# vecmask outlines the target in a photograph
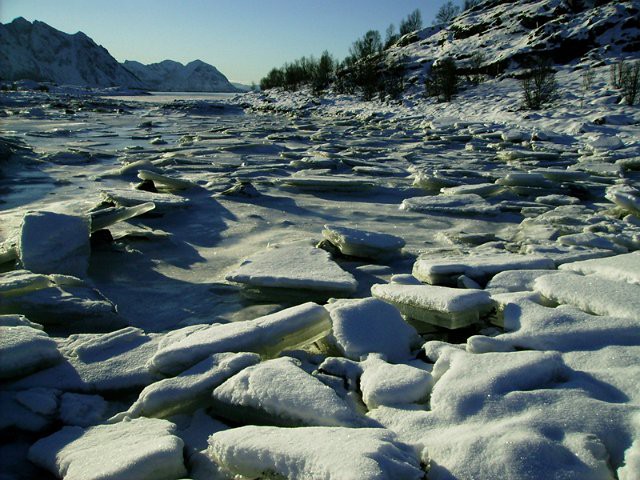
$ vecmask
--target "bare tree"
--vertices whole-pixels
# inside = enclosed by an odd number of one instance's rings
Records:
[[[543,105],[550,102],[555,99],[557,92],[557,84],[555,78],[555,72],[549,63],[540,59],[536,59],[532,68],[528,70],[520,82],[523,93],[524,104],[526,108],[534,110],[540,109]]]
[[[460,11],[460,7],[454,4],[453,1],[449,0],[444,4],[439,9],[433,22],[434,25],[441,25],[445,26],[449,24],[459,15]]]
[[[400,35],[402,36],[415,31],[422,29],[422,18],[420,10],[416,9],[408,15],[406,19],[402,20],[400,24]]]

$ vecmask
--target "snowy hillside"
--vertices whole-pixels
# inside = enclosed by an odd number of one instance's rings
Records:
[[[487,73],[500,73],[508,68],[526,64],[532,55],[541,55],[552,59],[554,63],[565,64],[577,59],[590,52],[596,58],[637,55],[640,48],[640,12],[637,1],[568,0],[527,0],[515,2],[508,0],[487,0],[461,14],[445,29],[430,27],[412,35],[415,41],[407,45],[412,40],[411,36],[390,51],[393,56],[406,56],[409,61],[418,65],[446,56],[451,56],[464,68],[467,62],[476,51],[484,54]]]
[[[14,80],[27,79],[82,86],[101,87],[144,87],[137,77],[121,66],[105,49],[81,32],[72,35],[61,32],[40,21],[29,22],[23,18],[18,18],[8,24],[0,24],[0,80]]]
[[[147,65],[134,61],[124,61],[123,66],[138,77],[150,90],[161,91],[204,92],[238,92],[239,90],[230,83],[226,77],[213,66],[199,60],[192,61],[186,65],[170,60],[166,60],[161,62]]]

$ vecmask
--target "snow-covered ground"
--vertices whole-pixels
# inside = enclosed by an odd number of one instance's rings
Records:
[[[15,155],[2,159],[0,313],[0,414],[2,478],[233,478],[422,479],[635,479],[640,477],[640,253],[640,109],[622,105],[607,83],[608,66],[595,67],[593,87],[583,93],[580,69],[559,67],[560,99],[540,112],[522,111],[518,81],[507,77],[465,89],[450,103],[425,102],[416,91],[401,103],[362,102],[351,96],[330,96],[318,101],[305,92],[247,94],[227,101],[183,101],[169,104],[22,92],[3,96],[2,135]]]

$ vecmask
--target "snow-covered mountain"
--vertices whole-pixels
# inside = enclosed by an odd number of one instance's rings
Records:
[[[163,91],[206,92],[236,92],[240,91],[230,83],[226,77],[213,66],[199,60],[192,61],[186,65],[168,59],[158,63],[146,65],[136,61],[127,60],[122,65],[139,78],[150,90]]]
[[[0,79],[9,81],[27,79],[90,87],[116,87],[145,88],[141,81],[133,74],[120,65],[105,48],[96,44],[93,40],[83,33],[67,34],[39,21],[30,22],[21,17],[7,24],[0,24]]]
[[[557,64],[567,64],[588,54],[595,60],[619,56],[637,56],[640,49],[640,10],[637,1],[583,0],[484,0],[474,7],[463,12],[449,25],[443,28],[431,27],[407,36],[388,52],[392,55],[405,57],[412,66],[418,67],[439,58],[450,56],[464,69],[475,52],[483,53],[487,73],[500,73],[506,70],[526,65],[532,56],[537,55],[547,58]]]
[[[39,21],[30,22],[21,17],[7,24],[0,24],[0,80],[12,81],[25,79],[86,87],[109,87],[140,88],[159,91],[224,92],[240,92],[228,80],[225,76],[214,67],[199,60],[191,62],[185,66],[180,63],[169,60],[147,66],[135,61],[127,61],[122,65],[103,47],[98,45],[84,33],[67,34]]]

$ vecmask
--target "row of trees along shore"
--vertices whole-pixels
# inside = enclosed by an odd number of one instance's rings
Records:
[[[303,57],[287,63],[279,68],[273,68],[260,82],[260,90],[280,88],[294,92],[304,86],[309,86],[315,95],[319,95],[333,85],[335,93],[353,93],[360,92],[365,100],[373,99],[376,95],[398,99],[404,90],[404,58],[390,59],[384,58],[383,53],[394,45],[416,40],[410,36],[424,27],[420,10],[416,9],[400,22],[398,30],[393,23],[387,28],[384,39],[378,30],[371,30],[365,33],[363,37],[355,41],[349,49],[349,54],[343,61],[339,61],[326,50],[318,57]],[[444,4],[437,13],[434,24],[444,26],[450,23],[461,11],[474,7],[481,0],[465,0],[462,9],[450,1]]]
[[[331,87],[335,94],[360,94],[364,100],[371,100],[375,98],[397,100],[401,98],[405,88],[405,58],[387,53],[394,45],[403,46],[420,39],[415,33],[423,28],[421,13],[417,8],[401,21],[398,31],[393,23],[387,28],[385,38],[376,30],[370,30],[352,44],[347,57],[342,61],[336,60],[327,50],[319,57],[303,57],[278,68],[273,68],[260,82],[260,90],[279,88],[294,92],[302,87],[310,87],[315,96],[320,94]],[[528,59],[529,67],[520,77],[523,105],[525,109],[537,110],[557,99],[557,86],[554,69],[549,61],[534,55]],[[432,62],[425,74],[424,85],[424,95],[448,103],[457,92],[463,80],[453,58],[443,57]],[[611,66],[611,85],[621,92],[621,97],[629,106],[640,100],[640,61],[630,62],[620,61]],[[483,0],[465,0],[461,9],[450,0],[442,5],[433,22],[434,26],[445,27],[464,11],[476,7]],[[487,68],[484,55],[478,50],[469,59],[466,66],[467,75],[464,79],[468,85],[477,85],[484,80]],[[588,69],[583,74],[583,95],[593,83],[593,72]]]

